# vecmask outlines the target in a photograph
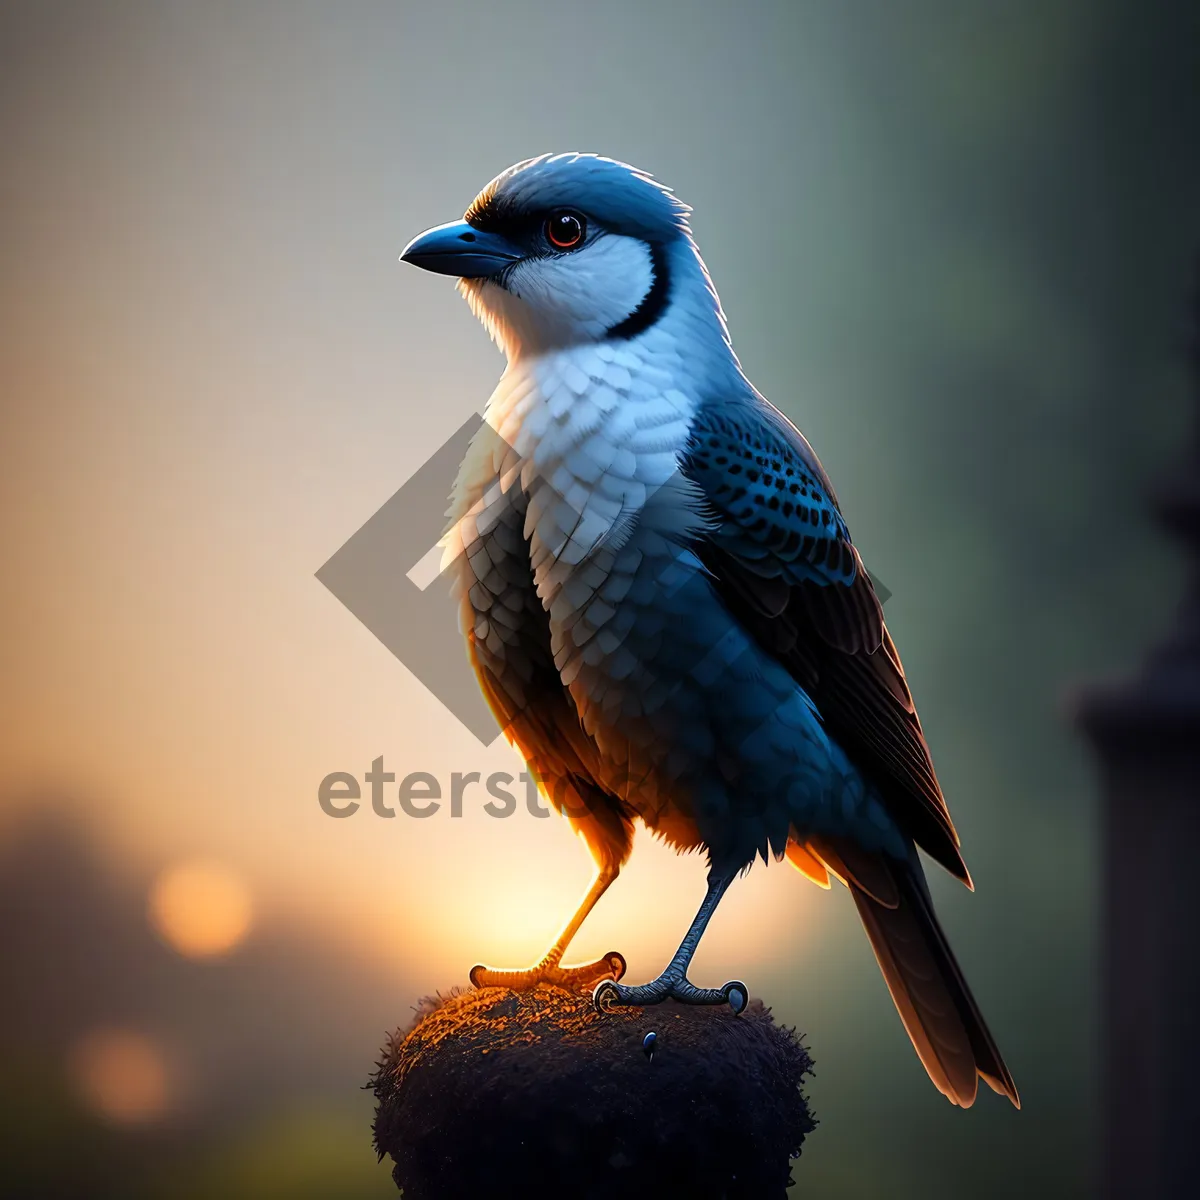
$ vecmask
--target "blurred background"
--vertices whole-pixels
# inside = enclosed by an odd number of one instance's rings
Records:
[[[412,234],[460,215],[477,190],[509,162],[547,150],[596,150],[652,170],[688,202],[747,373],[810,437],[832,475],[863,556],[893,594],[888,607],[978,891],[933,879],[938,908],[1023,1093],[1021,1114],[987,1093],[965,1114],[934,1092],[904,1036],[847,895],[817,891],[786,866],[751,872],[724,904],[696,960],[697,981],[740,977],[807,1035],[818,1067],[810,1095],[821,1124],[796,1166],[799,1194],[855,1198],[1093,1194],[1098,1090],[1119,1085],[1119,1048],[1096,1045],[1096,859],[1093,772],[1063,710],[1069,686],[1130,664],[1168,620],[1177,588],[1175,557],[1143,516],[1145,492],[1172,460],[1188,420],[1181,343],[1192,253],[1200,243],[1200,10],[1188,3],[906,1],[466,4],[7,0],[0,8],[0,628],[0,1117],[7,1133],[0,1192],[10,1196],[368,1198],[395,1194],[370,1148],[367,1077],[386,1029],[406,1021],[420,996],[461,982],[474,961],[520,966],[542,952],[590,878],[588,857],[559,819],[489,818],[469,792],[461,817],[329,819],[316,798],[329,772],[431,772],[520,770],[506,746],[483,747],[318,583],[313,574],[486,399],[502,363],[450,285],[396,263]],[[636,980],[658,972],[703,894],[703,867],[640,836],[631,866],[578,938],[578,960],[619,946]]]

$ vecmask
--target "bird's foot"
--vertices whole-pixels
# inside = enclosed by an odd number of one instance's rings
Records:
[[[469,975],[470,981],[475,988],[502,987],[517,991],[528,991],[542,984],[573,992],[589,992],[602,982],[615,982],[625,974],[626,962],[620,952],[612,951],[593,963],[571,967],[565,967],[545,961],[532,968],[521,970],[498,970],[480,965],[473,967]]]
[[[736,980],[728,982],[718,989],[701,989],[692,984],[682,972],[674,973],[667,971],[656,980],[644,985],[628,986],[619,984],[616,979],[604,979],[594,988],[593,1001],[597,1011],[620,1006],[651,1006],[672,998],[682,1003],[696,1005],[718,1005],[728,1003],[736,1016],[744,1011],[748,1004],[749,994],[745,984]]]

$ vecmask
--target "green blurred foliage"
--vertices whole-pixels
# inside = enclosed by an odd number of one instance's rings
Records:
[[[350,1109],[316,1109],[291,1114],[277,1114],[212,1147],[208,1156],[198,1164],[195,1173],[182,1180],[165,1180],[162,1193],[184,1200],[207,1200],[216,1196],[253,1197],[257,1200],[327,1200],[331,1197],[345,1197],[349,1200],[396,1196],[390,1160],[379,1164],[371,1153],[364,1153],[372,1106],[364,1101],[357,1112]]]
[[[0,1076],[0,1118],[6,1130],[5,1151],[0,1168],[0,1195],[23,1200],[52,1200],[85,1196],[92,1200],[283,1200],[377,1200],[396,1195],[389,1162],[379,1163],[370,1148],[371,1105],[364,1093],[358,1103],[320,1100],[290,1112],[285,1105],[233,1129],[124,1130],[105,1124],[79,1104],[67,1080],[48,1075],[50,1063],[22,1070],[9,1063]]]

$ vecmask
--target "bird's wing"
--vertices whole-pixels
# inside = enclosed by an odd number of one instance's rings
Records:
[[[969,885],[969,878],[896,648],[886,628],[880,602],[840,512],[827,477],[803,436],[775,408],[757,399],[699,410],[682,470],[704,493],[711,525],[698,551],[730,609],[769,651],[785,665],[815,703],[829,731],[880,790],[893,817],[926,852]]]
[[[482,691],[506,738],[518,749],[549,800],[564,813],[589,846],[597,863],[621,866],[632,847],[631,817],[624,803],[596,783],[596,748],[584,731],[554,664],[547,616],[535,591],[524,527],[526,499],[513,478],[518,469],[504,459],[513,452],[484,426],[473,442],[456,481],[450,528],[444,541],[469,657]]]

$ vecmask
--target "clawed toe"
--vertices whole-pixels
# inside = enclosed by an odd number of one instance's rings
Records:
[[[735,980],[726,983],[721,990],[735,1015],[740,1015],[748,1007],[749,995],[746,985],[740,981]]]
[[[624,976],[627,966],[624,956],[615,951],[611,951],[593,963],[575,967],[555,969],[546,981],[565,990],[587,992],[592,990],[599,981],[618,981]]]
[[[682,1003],[694,1005],[716,1005],[728,1003],[735,1015],[741,1014],[748,1006],[749,994],[746,985],[738,980],[727,982],[721,989],[699,989],[682,976],[675,978],[662,976],[646,985],[626,986],[611,978],[600,981],[593,993],[593,1003],[597,1011],[603,1012],[611,1008],[629,1006],[652,1006],[672,997]]]
[[[545,964],[526,970],[510,971],[498,970],[481,965],[474,966],[469,973],[470,983],[477,988],[500,987],[518,991],[530,990],[542,984],[576,992],[589,992],[600,982],[613,982],[623,977],[627,962],[619,952],[611,951],[595,962],[573,967],[550,966]]]

